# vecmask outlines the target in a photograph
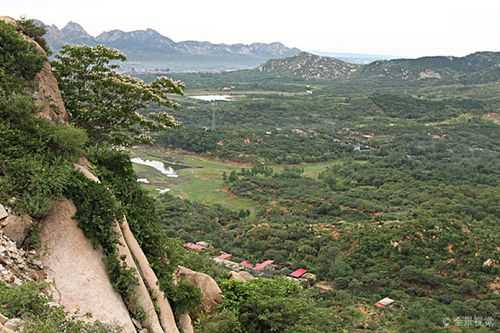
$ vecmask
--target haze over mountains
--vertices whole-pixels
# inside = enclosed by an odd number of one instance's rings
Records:
[[[151,72],[220,71],[256,68],[260,72],[273,73],[279,76],[292,76],[310,80],[348,80],[355,79],[400,80],[413,81],[428,80],[473,82],[478,83],[500,80],[500,52],[479,52],[463,57],[432,56],[415,59],[402,59],[380,60],[374,55],[339,55],[335,57],[316,55],[285,46],[281,43],[219,44],[203,41],[184,41],[176,42],[152,29],[138,30],[127,32],[117,29],[104,32],[95,37],[91,35],[78,23],[70,22],[61,29],[54,25],[45,25],[47,32],[45,37],[52,50],[56,52],[66,44],[103,45],[119,49],[128,56],[128,62],[121,67],[125,70],[134,72]]]
[[[256,69],[260,72],[269,73],[284,77],[295,77],[307,80],[350,80],[357,79],[409,81],[427,81],[471,83],[486,83],[500,80],[500,52],[478,52],[462,57],[431,56],[414,59],[404,59],[378,60],[365,65],[353,64],[331,57],[325,57],[302,52],[297,55],[287,58],[270,60]]]
[[[278,42],[272,43],[232,44],[218,44],[202,41],[186,41],[176,42],[152,29],[140,30],[128,32],[117,30],[106,31],[95,37],[86,32],[82,26],[74,22],[70,22],[61,29],[53,25],[45,25],[48,33],[44,36],[52,49],[57,52],[64,44],[78,44],[91,45],[102,44],[109,47],[117,48],[126,53],[129,59],[128,69],[147,70],[156,69],[178,71],[203,70],[207,71],[252,68],[270,59],[294,56],[301,51],[296,48],[290,48]]]

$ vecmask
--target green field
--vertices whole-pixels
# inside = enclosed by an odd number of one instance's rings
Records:
[[[175,164],[174,168],[179,176],[178,178],[171,178],[167,177],[151,167],[137,164],[133,165],[138,178],[146,178],[151,184],[143,184],[144,188],[154,194],[159,194],[158,189],[171,189],[170,193],[181,198],[206,204],[217,204],[233,210],[249,210],[253,213],[258,204],[254,201],[238,197],[229,192],[225,186],[222,177],[223,173],[229,174],[232,170],[238,170],[252,165],[219,160],[192,154],[181,151],[142,146],[131,149],[131,157],[161,161],[170,165]],[[337,161],[302,164],[292,166],[303,168],[305,176],[315,178],[330,166],[341,163]],[[283,165],[274,165],[275,170],[283,170]]]
[[[151,167],[134,164],[134,168],[138,178],[147,178],[151,184],[144,184],[145,188],[152,192],[160,193],[155,189],[161,189],[170,188],[173,195],[186,199],[207,204],[219,204],[227,208],[234,210],[248,209],[253,212],[257,204],[250,200],[238,198],[227,191],[224,186],[222,176],[223,172],[229,173],[234,170],[237,170],[246,165],[240,165],[235,163],[213,160],[178,151],[174,151],[159,149],[148,147],[140,147],[131,150],[131,156],[160,161],[169,164],[173,163],[181,165],[179,169],[175,168],[179,176],[178,178],[171,178],[167,177]]]

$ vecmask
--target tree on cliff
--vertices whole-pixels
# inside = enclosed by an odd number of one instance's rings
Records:
[[[53,62],[53,67],[59,81],[66,108],[71,116],[71,120],[79,127],[86,129],[92,143],[106,143],[120,145],[149,142],[151,139],[146,132],[151,129],[165,128],[177,126],[175,120],[165,112],[146,112],[145,109],[150,103],[166,107],[174,107],[175,103],[168,98],[168,94],[183,94],[183,83],[164,77],[159,78],[148,85],[141,80],[116,72],[119,68],[118,62],[125,61],[126,57],[121,52],[98,45],[94,47],[84,46],[65,46],[57,56],[57,60]]]

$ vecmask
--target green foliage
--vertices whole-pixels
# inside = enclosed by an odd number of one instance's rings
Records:
[[[257,279],[245,283],[230,281],[223,283],[224,301],[222,308],[231,313],[235,313],[241,324],[243,332],[326,332],[332,332],[337,331],[338,327],[336,323],[337,318],[331,313],[320,309],[321,305],[308,298],[302,289],[296,282],[285,279]]]
[[[207,318],[203,318],[202,323],[195,329],[202,333],[242,333],[243,331],[241,324],[236,316],[233,312],[225,310],[217,312],[213,315]]]
[[[119,203],[108,189],[100,184],[88,179],[83,175],[76,171],[72,173],[72,178],[65,190],[65,195],[75,203],[77,210],[75,217],[78,221],[80,227],[88,238],[97,246],[101,247],[106,257],[105,261],[107,270],[114,288],[129,302],[133,299],[134,295],[132,291],[134,285],[138,283],[136,273],[133,269],[127,267],[118,254],[117,247],[118,239],[114,229],[114,225],[121,222],[124,213],[120,207]]]
[[[35,45],[25,39],[17,32],[15,27],[5,22],[0,22],[0,54],[0,95],[3,99],[9,94],[13,92],[21,92],[26,85],[30,82],[41,69],[46,60],[46,56],[42,54],[37,50]]]
[[[104,184],[121,203],[121,208],[125,214],[130,227],[157,276],[160,282],[160,287],[164,290],[172,302],[176,312],[181,313],[191,311],[196,311],[200,303],[200,290],[186,283],[182,282],[175,286],[172,280],[173,273],[178,265],[186,265],[193,269],[210,273],[214,276],[220,274],[208,260],[188,253],[182,249],[177,241],[168,237],[164,228],[160,223],[160,218],[157,208],[158,203],[138,186],[129,155],[119,151],[106,149],[95,149],[90,157],[97,167],[97,171]]]
[[[198,312],[201,302],[201,290],[189,282],[184,280],[182,280],[172,289],[173,293],[169,293],[169,297],[173,302],[175,306],[175,311],[177,314],[190,313],[194,313]]]
[[[65,195],[74,202],[77,207],[77,212],[75,216],[79,223],[80,227],[88,238],[93,241],[95,246],[101,245],[106,255],[114,254],[117,241],[117,237],[114,231],[114,223],[121,220],[122,216],[118,203],[109,191],[103,186],[93,181],[88,179],[83,175],[75,171],[72,176],[72,180],[66,188]]]
[[[54,71],[58,78],[61,91],[65,102],[66,110],[70,113],[72,122],[77,126],[87,130],[92,143],[130,144],[134,142],[148,142],[149,138],[147,134],[147,130],[172,127],[176,125],[174,119],[164,112],[149,112],[142,116],[138,112],[152,103],[166,107],[171,107],[175,104],[166,96],[170,94],[183,94],[182,84],[163,77],[156,80],[149,85],[140,80],[118,73],[119,66],[118,62],[126,60],[125,56],[117,50],[106,48],[98,45],[94,47],[82,46],[65,46],[56,57],[57,59],[53,64]]]
[[[432,100],[421,98],[416,98],[412,96],[402,96],[391,94],[376,94],[371,96],[371,100],[389,116],[397,118],[420,119],[420,120],[435,121],[444,120],[457,115],[466,111],[481,111],[483,107],[482,103],[477,100],[460,99],[440,100]]]
[[[17,20],[17,26],[20,31],[24,34],[36,41],[49,55],[50,53],[50,49],[46,41],[43,37],[46,33],[46,29],[42,26],[37,23],[34,20],[23,17],[19,20]]]
[[[0,282],[0,313],[10,318],[18,317],[24,320],[25,324],[23,328],[23,333],[74,333],[78,332],[97,333],[117,333],[121,331],[118,328],[103,324],[99,322],[89,323],[64,312],[62,307],[49,305],[49,298],[43,294],[45,286],[41,284],[29,283],[25,283],[20,286],[14,287],[10,287]]]
[[[0,313],[11,318],[23,315],[29,315],[40,314],[47,310],[47,304],[49,300],[42,292],[44,287],[43,285],[27,283],[15,288],[8,287],[8,286],[0,282]]]
[[[61,197],[71,174],[71,161],[80,155],[86,137],[84,131],[61,125],[52,124],[45,120],[33,117],[33,104],[30,97],[15,95],[0,102],[0,116],[3,120],[0,126],[1,135],[0,140],[0,185],[2,189],[0,197],[4,202],[15,197],[14,207],[35,217],[43,217],[50,207],[52,201]]]
[[[206,240],[216,248],[233,254],[234,261],[274,259],[282,268],[269,275],[282,275],[304,266],[320,279],[329,281],[335,291],[318,296],[312,292],[305,297],[317,297],[327,311],[334,309],[341,317],[337,323],[346,330],[444,332],[442,319],[460,316],[496,316],[492,310],[498,307],[498,296],[490,291],[499,268],[482,266],[487,259],[498,260],[499,228],[500,207],[494,198],[499,197],[500,133],[497,120],[500,101],[496,84],[460,87],[414,82],[387,81],[376,88],[371,82],[358,82],[359,86],[342,83],[315,83],[314,97],[300,95],[298,83],[286,80],[260,83],[245,81],[242,73],[215,75],[182,75],[201,87],[217,87],[222,79],[234,80],[233,101],[215,105],[187,100],[184,113],[174,111],[174,115],[185,124],[184,128],[159,134],[159,142],[170,146],[230,160],[251,162],[255,166],[221,175],[231,196],[259,203],[256,214],[244,219],[233,212],[164,195],[159,210],[168,233],[189,241]],[[384,296],[397,300],[397,304],[378,313],[373,304]],[[215,108],[217,130],[209,130],[212,112]],[[329,161],[312,165],[304,162],[321,160]],[[276,163],[300,163],[296,165],[276,166]],[[272,312],[280,313],[281,303]],[[270,320],[280,324],[279,316]],[[294,332],[301,332],[297,323]],[[259,312],[268,315],[264,307]]]

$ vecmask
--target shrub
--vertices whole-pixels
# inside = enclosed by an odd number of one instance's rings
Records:
[[[35,45],[26,40],[17,32],[15,27],[5,22],[0,22],[0,45],[3,45],[0,49],[0,69],[4,69],[4,75],[8,75],[12,80],[19,81],[31,81],[41,69],[47,58],[37,50]]]
[[[50,53],[50,49],[46,41],[43,37],[46,32],[46,28],[37,23],[34,20],[23,17],[17,21],[17,25],[21,32],[35,40],[49,55]]]
[[[190,313],[197,312],[192,310],[198,309],[201,303],[201,290],[188,281],[181,280],[176,287],[172,291],[169,295],[173,302],[175,307],[175,312],[179,314],[186,313]]]

